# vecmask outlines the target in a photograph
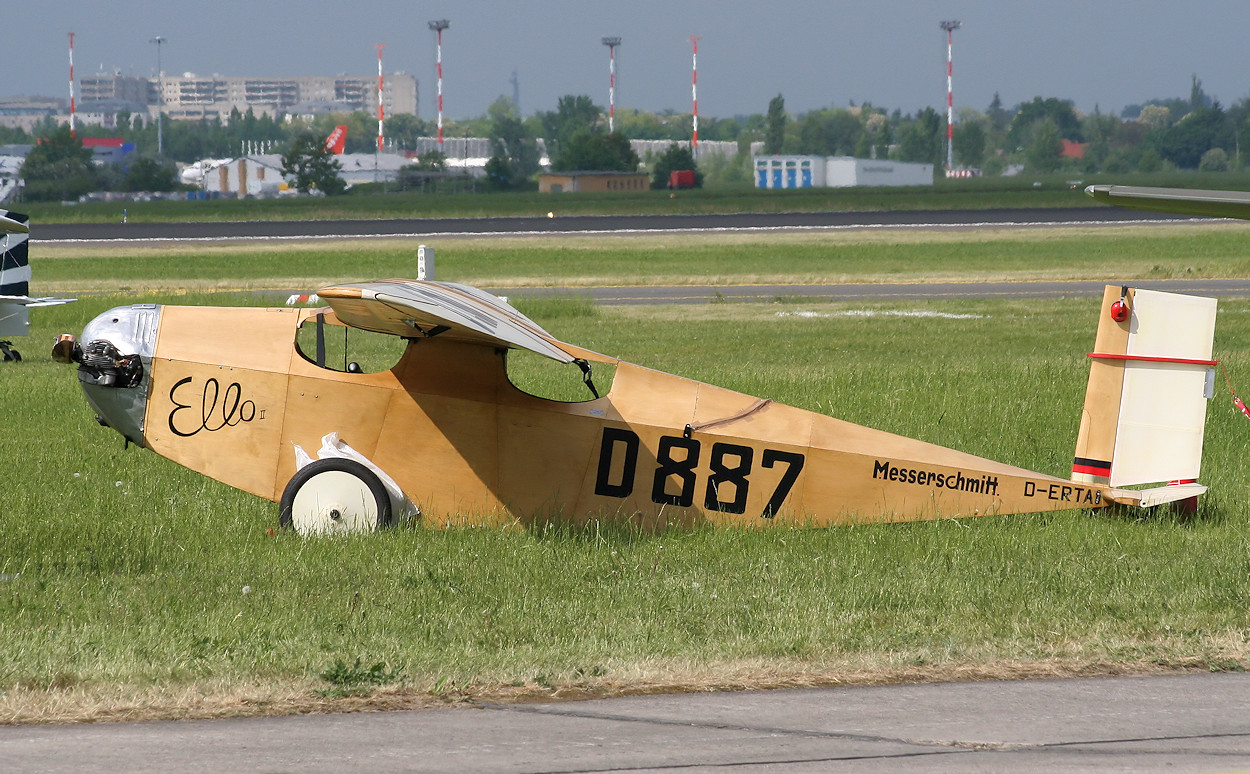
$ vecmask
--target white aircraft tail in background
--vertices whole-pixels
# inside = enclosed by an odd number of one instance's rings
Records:
[[[29,282],[31,278],[28,256],[29,219],[26,215],[0,209],[0,231],[4,232],[0,239],[0,355],[3,361],[19,361],[21,357],[19,352],[13,348],[7,337],[29,335],[28,309],[33,306],[50,306],[72,302],[76,299],[45,297],[30,297],[29,292]]]

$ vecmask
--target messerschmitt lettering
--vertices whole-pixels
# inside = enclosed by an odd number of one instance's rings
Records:
[[[873,466],[872,478],[941,489],[945,488],[965,492],[993,495],[998,493],[999,482],[997,476],[989,475],[966,475],[962,472],[950,473],[943,473],[917,468],[900,467],[888,461],[876,460]]]

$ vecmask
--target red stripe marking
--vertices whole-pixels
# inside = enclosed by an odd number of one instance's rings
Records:
[[[1102,467],[1086,465],[1074,464],[1072,468],[1072,472],[1090,475],[1107,477],[1110,473],[1110,467]]]
[[[1087,353],[1087,357],[1098,359],[1153,362],[1215,366],[1219,360],[1207,360],[1180,358],[1170,358],[1166,357],[1120,354],[1094,353]]]

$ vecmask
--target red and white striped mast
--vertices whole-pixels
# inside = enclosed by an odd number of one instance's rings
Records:
[[[76,115],[75,96],[74,73],[73,57],[74,43],[74,32],[68,32],[69,38],[69,91],[70,113],[69,125],[71,138],[75,137],[76,127]]]
[[[698,132],[697,86],[697,46],[700,36],[692,36],[688,39],[692,42],[693,47],[692,62],[692,101],[693,105],[692,109],[693,121],[692,148],[692,156],[697,158]]]
[[[441,152],[443,144],[443,73],[441,47],[442,31],[450,27],[450,22],[444,19],[427,22],[429,28],[436,32],[436,58],[437,80],[437,141]]]
[[[385,46],[384,44],[376,44],[378,59],[378,123],[377,152],[383,151],[384,137],[383,69],[382,51]]]
[[[602,38],[602,43],[609,48],[609,110],[608,114],[609,122],[609,134],[614,131],[615,76],[615,48],[621,44],[621,38],[613,36],[606,36]]]
[[[946,166],[947,173],[952,169],[953,161],[953,124],[952,51],[953,31],[961,27],[961,22],[957,20],[940,21],[940,28],[946,31],[947,35],[947,143]]]

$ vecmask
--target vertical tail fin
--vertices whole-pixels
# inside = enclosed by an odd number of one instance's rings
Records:
[[[24,301],[28,296],[29,283],[31,275],[28,260],[28,216],[0,209],[0,283],[0,338],[27,335],[29,327],[29,315]],[[5,349],[3,360],[11,359],[11,350],[7,350],[7,341],[0,345],[0,349]]]
[[[26,215],[0,209],[0,337],[28,335],[29,327],[28,306],[47,306],[68,303],[75,299],[51,298],[30,298],[29,293],[29,284],[31,277],[28,254],[29,219]],[[7,351],[4,360],[9,359]]]
[[[1199,475],[1207,400],[1213,395],[1215,362],[1211,358],[1216,311],[1214,299],[1107,285],[1101,309],[1084,408],[1082,412],[1071,480],[1115,486],[1174,481],[1193,482]]]
[[[334,129],[326,138],[325,147],[331,154],[340,155],[344,153],[345,148],[346,136],[348,128],[346,125],[338,125]]]
[[[0,209],[0,232],[4,232],[0,239],[0,296],[27,296],[29,291],[30,271],[28,257],[28,246],[29,218],[25,215]]]

